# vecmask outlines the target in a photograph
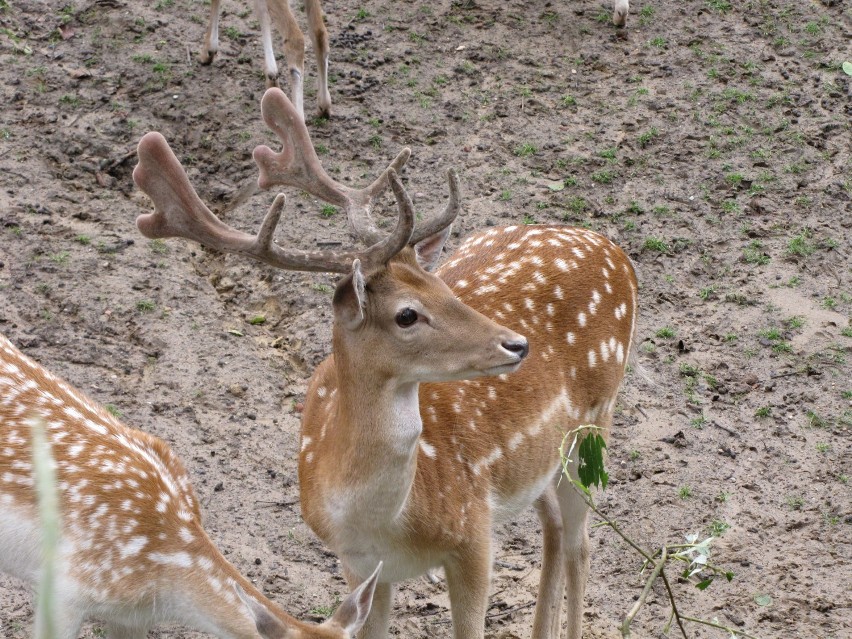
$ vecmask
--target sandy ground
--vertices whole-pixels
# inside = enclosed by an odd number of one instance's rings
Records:
[[[466,205],[448,245],[489,224],[568,222],[600,230],[628,251],[641,276],[639,362],[648,376],[629,375],[622,392],[610,449],[613,482],[598,502],[642,545],[676,543],[690,533],[715,534],[714,561],[737,574],[731,583],[714,583],[706,592],[678,585],[683,610],[765,637],[852,637],[852,519],[850,431],[852,427],[852,95],[840,63],[852,59],[852,8],[848,2],[785,0],[633,1],[627,30],[608,24],[608,2],[497,2],[490,0],[425,3],[326,1],[332,48],[332,118],[308,123],[321,159],[337,180],[364,186],[406,145],[413,149],[404,177],[420,211],[443,207],[446,167],[459,168]],[[248,5],[225,0],[221,54],[210,68],[196,63],[207,8],[192,0],[145,2],[0,0],[0,330],[35,359],[122,414],[128,423],[167,439],[187,464],[203,502],[207,528],[230,560],[296,617],[320,620],[345,592],[339,564],[300,519],[295,465],[300,403],[311,371],[329,352],[333,276],[281,272],[180,241],[150,243],[135,230],[134,218],[151,207],[130,179],[137,139],[152,129],[166,134],[204,200],[240,229],[255,230],[273,197],[262,191],[235,209],[229,203],[257,177],[250,153],[256,144],[276,144],[259,119],[262,80],[259,28]],[[488,636],[529,637],[540,564],[538,521],[531,510],[497,533],[499,541]],[[640,563],[612,533],[595,528],[585,623],[589,637],[611,637],[641,588]],[[446,586],[417,579],[401,586],[393,609],[392,634],[409,637],[451,637]],[[293,191],[277,241],[312,249],[319,240],[349,242],[343,217],[306,195]],[[33,605],[28,589],[0,575],[0,637],[30,637]],[[636,623],[635,637],[659,637],[669,613],[663,591],[656,589]],[[313,110],[315,70],[309,50],[306,105]],[[156,637],[198,637],[178,628],[158,630]],[[690,637],[725,637],[723,632],[692,627]],[[95,622],[85,636],[103,636]]]

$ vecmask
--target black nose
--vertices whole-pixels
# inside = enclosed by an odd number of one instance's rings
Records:
[[[519,359],[523,359],[529,353],[529,347],[528,340],[524,338],[517,340],[510,340],[502,342],[501,346],[508,351],[509,351],[518,355]]]

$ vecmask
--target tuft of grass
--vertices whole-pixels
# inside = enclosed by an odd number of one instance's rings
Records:
[[[678,490],[678,495],[681,499],[685,500],[691,498],[693,495],[693,491],[691,487],[687,485],[683,485]]]
[[[139,300],[136,304],[136,309],[141,312],[152,312],[155,308],[155,303],[150,300]]]
[[[792,256],[801,257],[805,257],[809,256],[815,252],[816,248],[813,243],[809,242],[810,233],[807,229],[803,231],[789,240],[787,247],[787,254]]]
[[[771,406],[762,406],[755,411],[754,416],[757,418],[765,418],[770,416],[771,412]]]
[[[332,205],[327,204],[322,206],[320,213],[323,217],[328,218],[332,217],[338,213],[338,208]]]
[[[769,263],[771,259],[763,250],[763,244],[758,240],[752,240],[743,250],[743,258],[746,263],[760,265],[765,265]]]
[[[613,181],[614,177],[613,171],[602,170],[591,174],[591,179],[596,182],[602,184],[609,184]]]
[[[670,327],[666,326],[666,327],[661,328],[656,331],[656,336],[659,338],[665,338],[663,339],[671,338],[675,336],[675,331]]]
[[[650,236],[644,241],[643,248],[646,250],[662,253],[667,253],[670,249],[669,245],[663,240],[654,236]]]
[[[515,148],[514,153],[519,157],[527,157],[532,155],[536,153],[538,149],[533,145],[528,143],[524,143]]]
[[[647,147],[658,135],[658,130],[656,127],[652,127],[652,128],[645,132],[641,134],[638,138],[638,143],[641,148]]]

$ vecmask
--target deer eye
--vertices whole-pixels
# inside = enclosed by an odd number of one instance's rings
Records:
[[[395,319],[398,326],[405,328],[410,326],[417,322],[418,318],[417,312],[411,308],[404,308],[396,314]]]

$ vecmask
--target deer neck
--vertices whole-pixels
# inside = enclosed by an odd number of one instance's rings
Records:
[[[360,495],[361,507],[370,507],[374,514],[379,510],[391,518],[396,517],[403,509],[415,476],[419,438],[422,431],[422,423],[419,407],[419,383],[390,378],[374,371],[365,371],[363,367],[347,366],[338,360],[338,400],[336,411],[334,439],[340,454],[332,456],[345,467],[338,477]]]

